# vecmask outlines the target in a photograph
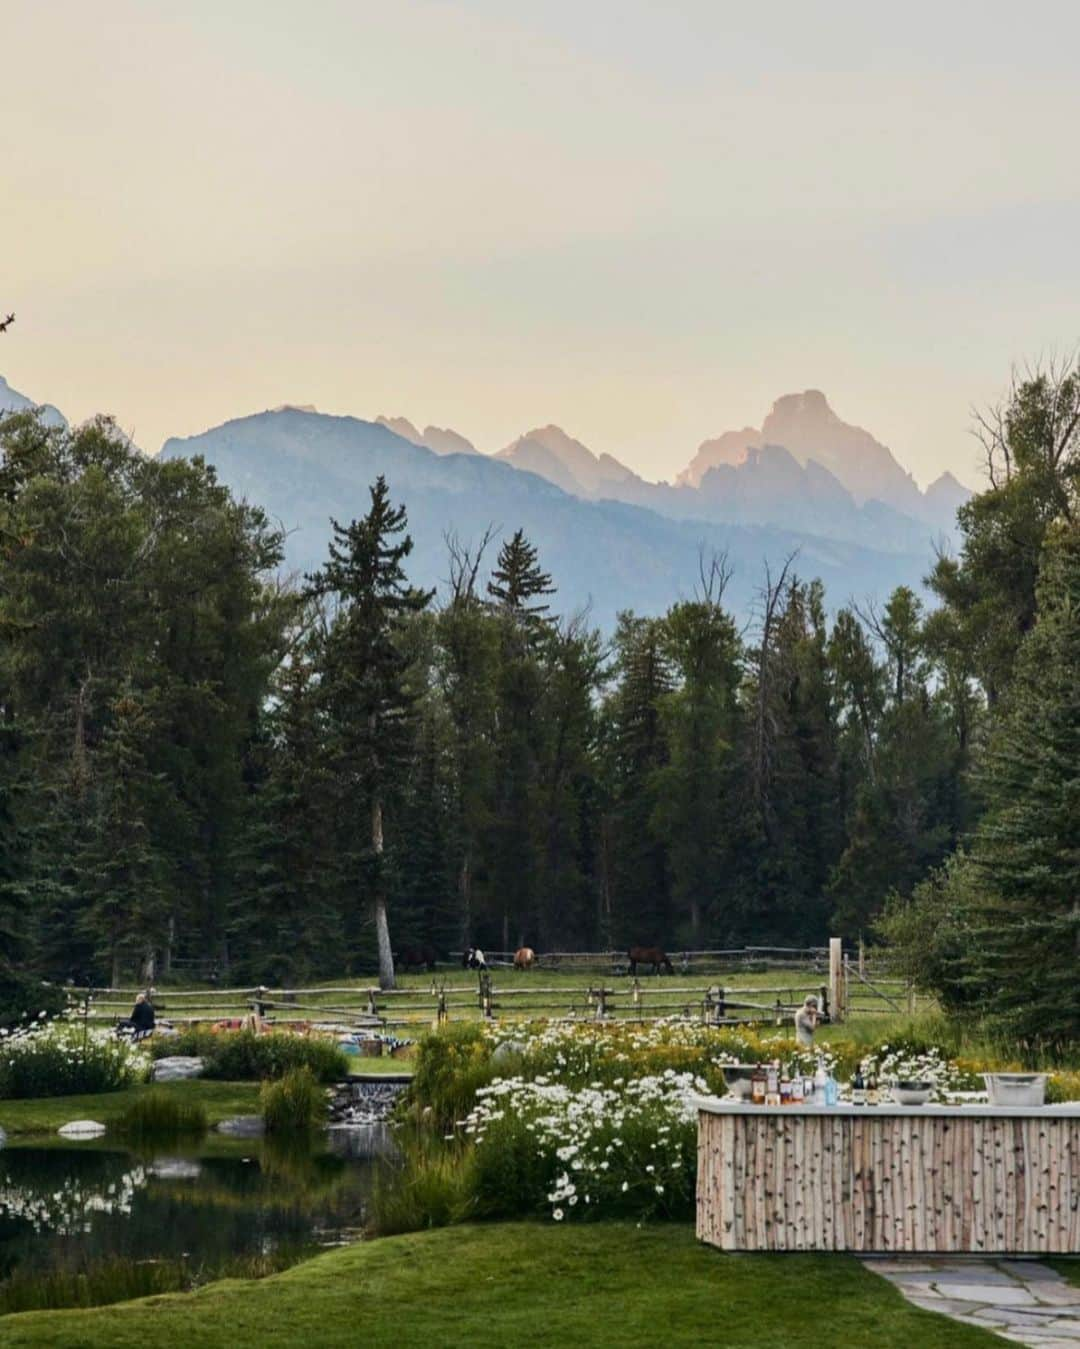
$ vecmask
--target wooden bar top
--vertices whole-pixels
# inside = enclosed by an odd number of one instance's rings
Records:
[[[920,1106],[903,1105],[884,1101],[877,1105],[855,1106],[846,1102],[831,1106],[801,1103],[783,1106],[756,1105],[736,1099],[699,1096],[691,1099],[699,1111],[709,1114],[759,1116],[782,1118],[797,1116],[871,1119],[879,1117],[952,1118],[968,1119],[983,1118],[1080,1118],[1080,1101],[1038,1106],[1000,1106],[978,1103],[925,1104]]]

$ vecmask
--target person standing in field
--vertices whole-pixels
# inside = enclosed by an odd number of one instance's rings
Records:
[[[797,1042],[800,1047],[812,1048],[814,1041],[814,1035],[820,1014],[818,1000],[815,996],[810,995],[805,998],[803,1006],[795,1013],[794,1022]]]

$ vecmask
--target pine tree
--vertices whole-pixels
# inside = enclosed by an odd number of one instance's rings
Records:
[[[518,529],[510,540],[503,542],[488,588],[488,593],[496,607],[508,613],[531,629],[535,629],[546,620],[549,604],[536,602],[542,597],[554,594],[556,589],[551,585],[551,576],[540,568],[537,548],[529,542],[522,530]]]
[[[363,857],[364,876],[356,876],[362,892],[365,879],[372,901],[378,951],[380,987],[395,987],[384,872],[384,833],[386,806],[391,793],[402,780],[412,741],[409,724],[415,699],[408,683],[408,657],[404,649],[403,632],[407,619],[427,607],[433,593],[410,586],[402,564],[412,551],[405,508],[392,506],[386,481],[381,475],[370,490],[371,504],[367,515],[345,527],[334,521],[328,561],[311,580],[314,595],[334,597],[337,609],[318,658],[323,696],[333,727],[333,753],[339,778],[343,809],[352,814],[357,837],[367,836],[371,843]],[[357,810],[367,811],[366,828],[356,816]]]
[[[962,897],[968,944],[962,970],[969,988],[992,1028],[1016,1034],[1028,1042],[1060,1045],[1080,1039],[1080,998],[1077,994],[1077,971],[1080,966],[1080,530],[1061,521],[1049,531],[1037,589],[1037,624],[1021,647],[1007,710],[994,736],[980,778],[988,806],[958,874],[952,874],[953,889]]]

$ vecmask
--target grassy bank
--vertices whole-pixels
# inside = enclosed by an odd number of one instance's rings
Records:
[[[486,1345],[679,1346],[718,1342],[731,1346],[785,1345],[788,1349],[819,1349],[823,1341],[884,1349],[970,1349],[1002,1343],[995,1336],[911,1307],[893,1287],[844,1256],[726,1256],[697,1243],[688,1225],[644,1227],[599,1223],[571,1228],[526,1223],[474,1226],[385,1239],[335,1251],[258,1282],[223,1281],[191,1294],[158,1297],[89,1311],[27,1313],[3,1320],[4,1345],[144,1349],[149,1325],[157,1341],[232,1349],[236,1344],[350,1346],[360,1343],[397,1349]]]
[[[211,1125],[232,1115],[258,1113],[260,1083],[254,1082],[225,1082],[193,1080],[148,1086],[140,1085],[111,1093],[22,1100],[0,1100],[0,1125],[11,1138],[36,1134],[52,1134],[64,1123],[79,1119],[93,1119],[105,1124],[117,1119],[150,1090],[203,1108]]]

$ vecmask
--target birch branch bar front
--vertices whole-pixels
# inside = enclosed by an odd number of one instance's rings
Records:
[[[986,1106],[768,1107],[699,1098],[697,1234],[704,1241],[729,1251],[833,1251],[947,1253],[1080,1254],[1080,1104],[1012,1109]]]

